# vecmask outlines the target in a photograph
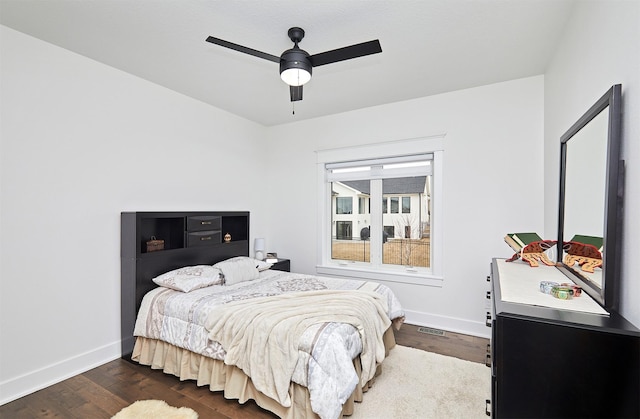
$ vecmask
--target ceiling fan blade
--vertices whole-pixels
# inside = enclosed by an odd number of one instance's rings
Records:
[[[227,41],[217,38],[210,36],[205,41],[218,45],[257,57],[278,63],[280,62],[280,57],[266,53],[250,48]]]
[[[297,101],[301,101],[303,96],[303,86],[301,85],[299,86],[290,86],[290,94],[291,102]]]
[[[337,62],[355,58],[382,52],[381,46],[379,40],[373,40],[325,52],[312,55],[309,58],[311,61],[313,67],[314,67]]]

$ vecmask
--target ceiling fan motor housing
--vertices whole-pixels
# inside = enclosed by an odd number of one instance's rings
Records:
[[[293,84],[286,82],[291,85],[301,85],[307,82],[311,78],[312,72],[312,65],[307,52],[294,45],[294,48],[284,51],[280,58],[280,74],[288,70],[304,70],[309,76],[305,75],[304,79],[301,78],[299,84],[297,81]],[[295,71],[296,75],[299,71]]]

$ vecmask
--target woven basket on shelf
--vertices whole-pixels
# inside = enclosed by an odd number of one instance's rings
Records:
[[[164,240],[157,240],[155,236],[151,236],[151,240],[147,241],[146,244],[146,251],[148,252],[152,252],[162,250],[164,250]]]

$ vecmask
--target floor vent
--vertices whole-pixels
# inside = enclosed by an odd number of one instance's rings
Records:
[[[438,329],[431,328],[425,327],[420,327],[419,329],[418,327],[418,332],[437,336],[443,336],[445,335],[445,331]]]

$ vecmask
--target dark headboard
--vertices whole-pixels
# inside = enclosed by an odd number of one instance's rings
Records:
[[[122,212],[121,217],[121,332],[122,358],[130,361],[135,341],[133,334],[136,317],[145,294],[158,286],[151,279],[161,274],[184,266],[201,265],[210,265],[235,256],[249,256],[249,211],[235,212]],[[146,244],[153,237],[164,241],[162,250],[147,251]],[[226,233],[230,234],[231,240],[226,242],[222,239]]]

